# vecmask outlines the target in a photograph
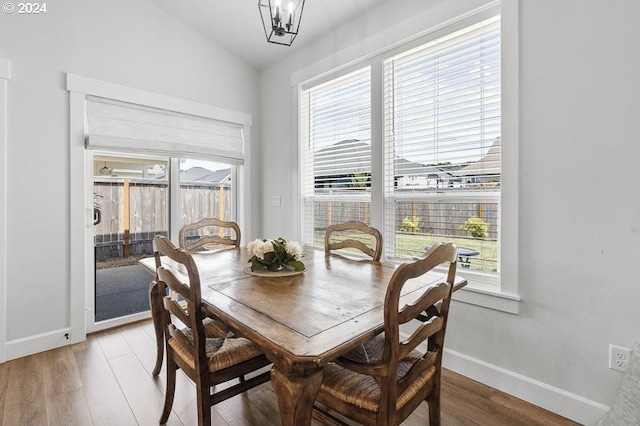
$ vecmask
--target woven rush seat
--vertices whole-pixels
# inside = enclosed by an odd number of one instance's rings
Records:
[[[231,337],[227,338],[206,338],[205,343],[205,352],[208,363],[209,371],[211,373],[222,370],[251,359],[263,354],[262,350],[252,342],[244,338],[236,337]],[[195,368],[195,361],[192,349],[193,341],[193,336],[190,329],[186,328],[178,331],[190,343],[187,345],[179,338],[171,337],[167,342],[179,357],[191,368]]]
[[[234,335],[229,329],[227,325],[218,320],[211,318],[205,318],[202,322],[207,338],[219,338],[230,337]]]
[[[325,367],[321,389],[336,398],[345,402],[366,410],[377,413],[380,409],[381,389],[379,382],[372,376],[358,373],[343,367],[336,363],[331,363]],[[372,364],[381,363],[383,359],[384,343],[384,335],[380,335],[346,354],[341,358],[363,364]],[[418,380],[410,385],[397,399],[397,406],[398,410],[414,397],[431,378],[435,372],[434,365],[427,374],[423,374]],[[420,353],[412,350],[406,358],[398,362],[398,379],[402,378],[421,357]],[[322,398],[318,398],[321,403]]]
[[[372,339],[360,345],[356,348],[345,354],[341,358],[361,363],[373,363],[382,362],[384,347],[384,335],[380,334]]]
[[[232,337],[233,335],[228,326],[219,320],[212,318],[205,318],[202,322],[205,334],[207,338],[217,338]],[[156,363],[152,373],[153,377],[157,377],[161,369],[164,352],[164,332],[161,327],[161,322],[158,318],[157,322],[154,319],[154,326],[159,328],[155,329],[157,349]],[[150,304],[153,316],[161,317],[162,304],[157,282],[152,282],[150,288]],[[157,263],[157,267],[161,266]]]

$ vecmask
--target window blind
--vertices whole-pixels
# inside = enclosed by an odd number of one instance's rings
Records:
[[[472,246],[479,254],[473,255],[472,267],[489,271],[497,271],[497,247],[501,170],[501,94],[500,17],[496,16],[386,59],[384,64],[385,232],[396,235],[395,239],[387,238],[387,255],[393,257],[409,257],[421,254],[430,243],[452,239],[460,245]],[[417,246],[411,244],[413,234],[424,237]],[[464,225],[471,219],[479,225],[474,228]]]
[[[244,160],[244,143],[242,125],[198,116],[180,113],[124,102],[89,96],[87,100],[87,129],[86,148],[113,151],[121,151],[175,157],[198,158],[206,158],[225,161],[231,164],[242,164]]]
[[[300,134],[302,159],[303,227],[303,240],[305,244],[322,246],[324,233],[327,226],[349,220],[359,220],[369,223],[371,160],[371,93],[370,68],[366,67],[316,86],[300,91]]]

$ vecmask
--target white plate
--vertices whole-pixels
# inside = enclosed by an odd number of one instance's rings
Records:
[[[244,268],[244,272],[253,275],[257,276],[270,277],[279,277],[292,276],[301,274],[306,270],[298,271],[291,271],[287,270],[275,271],[252,271],[251,266],[247,266]]]

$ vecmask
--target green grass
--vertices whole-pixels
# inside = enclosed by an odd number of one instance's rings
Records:
[[[469,258],[469,270],[473,270],[489,272],[495,272],[497,268],[498,250],[497,245],[497,241],[473,238],[439,236],[420,234],[397,232],[395,240],[395,253],[391,256],[400,259],[411,259],[423,255],[429,246],[442,242],[451,242],[457,246],[472,249],[478,251],[480,255]],[[324,234],[316,234],[315,241],[315,245],[319,247],[324,247]],[[341,238],[347,238],[344,234]]]
[[[471,270],[479,270],[487,272],[491,272],[496,270],[497,266],[498,253],[496,241],[472,238],[438,236],[418,234],[396,233],[396,244],[395,257],[402,258],[411,258],[422,255],[429,246],[442,242],[451,242],[457,246],[472,249],[478,251],[480,255],[469,258]]]

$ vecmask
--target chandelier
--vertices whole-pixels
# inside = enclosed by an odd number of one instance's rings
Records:
[[[111,176],[112,174],[112,169],[107,167],[107,164],[105,160],[104,167],[99,170],[99,175],[104,176]]]
[[[281,0],[259,0],[258,5],[266,37],[268,42],[278,44],[290,46],[293,42],[297,35],[304,6],[305,0],[285,0],[281,2]],[[287,3],[285,7],[280,3]]]

